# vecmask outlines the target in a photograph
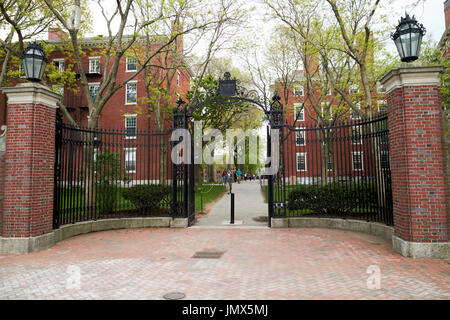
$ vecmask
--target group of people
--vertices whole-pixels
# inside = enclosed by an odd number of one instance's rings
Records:
[[[229,169],[227,170],[223,170],[222,174],[222,178],[223,182],[227,188],[228,194],[231,194],[232,190],[232,183],[235,182],[239,183],[242,181],[240,180],[248,181],[246,180],[253,181],[257,180],[257,176],[253,174],[249,173],[243,172],[239,169]]]

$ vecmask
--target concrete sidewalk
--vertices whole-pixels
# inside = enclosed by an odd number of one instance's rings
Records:
[[[256,217],[268,217],[268,208],[267,203],[264,203],[264,199],[261,192],[261,188],[258,181],[243,181],[239,184],[237,183],[233,183],[232,190],[235,195],[235,222],[242,221],[242,224],[230,225],[223,225],[224,220],[230,222],[231,202],[231,195],[225,194],[213,207],[207,215],[199,218],[195,224],[195,226],[202,227],[208,227],[227,226],[231,228],[241,227],[267,227],[267,222],[259,222],[254,220]]]

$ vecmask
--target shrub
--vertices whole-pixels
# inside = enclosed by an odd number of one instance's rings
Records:
[[[123,189],[122,194],[125,199],[130,201],[137,209],[154,209],[163,207],[163,202],[168,199],[171,192],[171,186],[153,185],[136,185],[129,188]]]
[[[378,206],[377,199],[377,193],[376,184],[371,182],[363,182],[350,184],[340,183],[332,183],[325,185],[300,185],[295,187],[288,195],[288,209],[293,210],[308,209],[315,213],[332,213],[337,214],[350,213],[357,208],[375,208]]]

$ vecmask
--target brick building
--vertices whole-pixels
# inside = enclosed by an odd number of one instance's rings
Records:
[[[445,23],[445,30],[438,45],[439,50],[442,52],[442,56],[445,57],[450,54],[450,0],[446,0],[444,3]]]

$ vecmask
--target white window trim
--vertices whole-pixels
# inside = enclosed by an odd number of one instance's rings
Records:
[[[126,134],[127,126],[127,118],[136,118],[136,132],[137,134],[137,114],[127,114],[123,117],[125,117],[124,121],[125,123],[125,132]],[[125,135],[125,139],[136,139],[136,133],[134,136],[129,136]]]
[[[352,145],[363,145],[363,136],[362,138],[363,132],[362,127],[361,125],[357,125],[355,126],[351,126],[351,131]],[[358,143],[355,143],[353,139],[353,129],[358,129],[357,133],[358,132],[360,136],[360,138]]]
[[[298,146],[306,146],[306,131],[304,127],[296,127],[295,136],[295,145]],[[297,144],[297,133],[298,133],[301,132],[303,133],[303,137],[304,143],[302,144]]]
[[[136,63],[136,69],[132,70],[128,69],[128,61],[129,57],[126,57],[126,72],[136,72],[137,70],[137,59],[135,59]]]
[[[137,148],[135,147],[131,148],[124,148],[124,159],[125,169],[127,173],[136,173],[137,161]],[[126,153],[130,151],[134,151],[135,153],[135,170],[128,170],[126,167],[127,160],[126,159]]]
[[[136,80],[131,80],[133,81],[129,81],[125,86],[125,105],[136,105],[137,103],[137,99],[138,93],[137,95],[138,90],[137,85],[138,81]],[[129,84],[136,84],[136,102],[127,102],[127,90],[128,92],[127,88]]]
[[[359,120],[361,119],[360,115],[356,113],[356,115],[357,116],[353,117],[353,111],[351,108],[350,113],[350,119],[353,120]],[[356,106],[357,106],[359,110],[361,110],[360,103],[359,101],[357,104],[356,102]]]
[[[300,152],[296,153],[296,171],[299,172],[306,172],[307,170],[307,153],[305,152]],[[305,169],[303,170],[299,170],[298,165],[298,157],[300,156],[304,156],[305,160]]]
[[[364,160],[363,151],[353,151],[352,154],[352,167],[353,171],[364,171]],[[355,164],[354,161],[354,156],[355,154],[359,154],[361,157],[361,169],[355,169],[354,164]]]
[[[97,86],[99,87],[98,90],[100,89],[100,82],[91,82],[93,83],[88,83],[88,89],[90,92],[90,87],[93,86]],[[99,93],[100,92],[97,92],[97,96]]]
[[[294,87],[294,96],[300,97],[304,97],[305,93],[304,88],[305,87],[301,85],[297,85],[295,86]],[[300,89],[301,90],[301,94],[300,95],[296,94],[297,89]]]
[[[93,73],[97,71],[91,71],[91,60],[98,60],[99,66],[99,70],[100,68],[99,73],[101,70],[101,65],[100,67],[101,57],[99,56],[93,56],[88,58],[89,62],[89,73]]]
[[[294,106],[294,119],[296,119],[297,115],[297,111],[301,106],[301,104],[299,103],[295,103]],[[305,108],[303,107],[301,111],[302,115],[303,113],[303,118],[302,120],[298,119],[296,120],[299,121],[303,121],[301,122],[305,121]]]
[[[181,82],[180,78],[181,80],[181,75],[180,71],[177,70],[177,86],[179,87],[181,86]]]
[[[63,62],[63,70],[61,70],[58,66],[59,71],[63,72],[65,70],[65,66],[64,61],[65,63],[64,59],[53,59],[53,64],[56,62]]]
[[[357,85],[351,85],[349,88],[349,94],[358,94],[359,92],[359,86]],[[354,93],[352,93],[352,90],[357,91]]]

